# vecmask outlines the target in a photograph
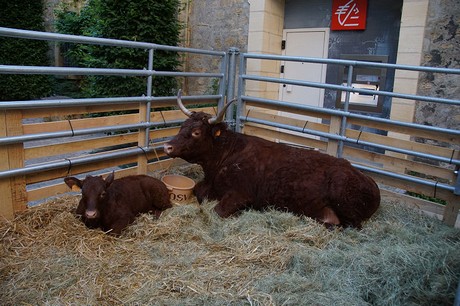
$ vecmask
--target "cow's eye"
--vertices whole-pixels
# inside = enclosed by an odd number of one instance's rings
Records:
[[[201,131],[199,130],[195,130],[192,132],[192,136],[195,138],[200,137],[201,135]]]
[[[104,190],[100,195],[100,197],[101,199],[106,197],[106,193]]]

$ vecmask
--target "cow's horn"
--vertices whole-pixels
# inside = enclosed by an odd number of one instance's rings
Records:
[[[208,121],[209,124],[216,124],[222,122],[223,119],[227,109],[231,104],[237,100],[238,99],[233,99],[225,105],[223,109],[217,114],[217,116],[210,118]]]
[[[193,112],[187,109],[183,104],[181,98],[181,90],[180,88],[177,94],[177,103],[180,109],[186,116],[191,117],[191,116]]]

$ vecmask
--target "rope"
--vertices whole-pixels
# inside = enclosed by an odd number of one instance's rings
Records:
[[[435,182],[434,191],[434,196],[432,197],[436,198],[437,188],[438,181]]]
[[[70,119],[67,119],[68,122],[72,132],[72,137],[75,136],[74,130],[71,122]]]
[[[307,120],[304,125],[302,131],[303,134],[304,132],[304,131],[309,121]]]
[[[138,148],[142,150],[145,156],[147,161],[148,161],[148,157],[147,152],[144,150],[145,149],[140,146],[137,146]]]
[[[163,120],[164,124],[165,127],[166,125],[166,121],[163,114],[161,110],[160,109],[160,114]]]
[[[455,149],[453,149],[452,152],[450,159],[449,164],[452,164],[452,161],[455,153]]]
[[[69,163],[66,176],[67,177],[69,176],[71,172],[72,164],[71,160],[67,158],[64,159],[67,160]]]
[[[247,121],[247,119],[249,114],[251,110],[252,109],[248,109],[245,119],[246,123]]]
[[[356,141],[356,144],[358,144],[362,133],[362,130],[361,130]]]

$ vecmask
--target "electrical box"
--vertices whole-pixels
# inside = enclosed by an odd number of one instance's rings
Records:
[[[386,79],[386,68],[368,67],[359,67],[353,66],[352,82],[351,87],[359,89],[365,89],[377,91],[384,90]],[[378,113],[382,113],[383,102],[385,97],[377,94],[357,93],[350,92],[349,106],[349,110]],[[381,63],[387,63],[388,59],[388,56],[375,55],[342,55],[341,59]],[[341,80],[341,85],[347,86],[348,70],[350,66],[344,66],[339,69],[339,83]],[[347,91],[338,91],[337,93],[336,108],[343,108]]]

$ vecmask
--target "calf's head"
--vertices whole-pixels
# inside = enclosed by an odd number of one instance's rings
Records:
[[[201,112],[194,112],[187,109],[183,104],[181,100],[181,91],[179,90],[177,101],[179,107],[185,115],[189,117],[182,125],[178,134],[171,140],[167,143],[164,144],[164,152],[171,157],[180,157],[192,163],[197,163],[206,158],[206,156],[212,152],[213,143],[215,138],[219,136],[222,131],[227,129],[227,125],[223,122],[223,118],[227,109],[235,99],[231,101],[215,116]]]
[[[77,209],[77,214],[81,214],[88,226],[92,225],[97,226],[99,220],[101,216],[101,212],[107,201],[107,188],[110,186],[114,179],[114,173],[111,173],[105,180],[100,176],[94,176],[88,175],[83,181],[75,177],[68,177],[64,179],[65,183],[72,189],[76,186],[80,188],[82,193],[82,197]]]

